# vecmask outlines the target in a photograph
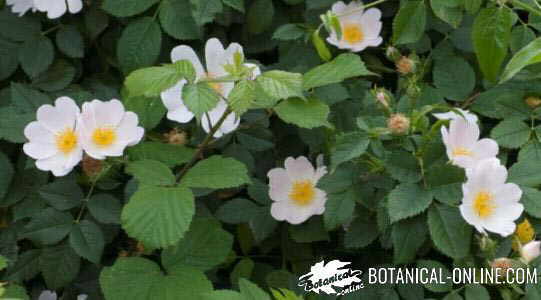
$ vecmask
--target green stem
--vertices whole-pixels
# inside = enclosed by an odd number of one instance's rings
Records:
[[[227,117],[232,112],[228,106],[224,113],[215,125],[209,132],[203,141],[198,147],[197,151],[194,154],[191,159],[181,170],[176,177],[177,184],[181,179],[187,172],[198,160],[204,150],[207,146],[213,139],[213,137],[216,132],[221,126]],[[210,122],[210,117],[209,120]]]
[[[541,16],[541,10],[535,8],[527,4],[522,2],[519,0],[511,0],[511,2],[513,5],[514,6],[530,12],[539,16]]]
[[[60,28],[61,26],[62,28],[62,24],[57,24],[59,25],[56,25],[40,33],[44,36]]]
[[[93,193],[97,180],[94,180],[92,183],[90,188],[86,196],[83,201],[83,203],[76,219],[75,223],[79,223],[83,215],[83,213],[85,210],[88,202]]]

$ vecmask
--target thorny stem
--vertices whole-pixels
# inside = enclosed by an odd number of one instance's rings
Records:
[[[212,141],[213,137],[216,132],[221,126],[230,113],[233,111],[228,107],[224,113],[215,125],[211,129],[203,141],[198,147],[197,151],[196,151],[191,159],[181,170],[176,177],[177,184],[187,172],[197,161],[208,144]]]

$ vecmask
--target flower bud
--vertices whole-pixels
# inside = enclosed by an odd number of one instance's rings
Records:
[[[514,264],[515,265],[514,261],[508,258],[502,257],[503,258],[498,258],[494,260],[490,263],[490,266],[494,269],[500,269],[498,270],[497,271],[499,276],[504,277],[506,276],[507,270],[513,268]]]
[[[103,167],[103,161],[99,160],[97,160],[85,154],[84,154],[82,162],[82,168],[84,173],[89,177],[94,177],[96,176],[102,171]]]
[[[411,73],[415,72],[415,62],[411,58],[404,56],[402,56],[396,63],[396,67],[398,72],[403,75],[411,74]]]
[[[391,46],[387,47],[385,54],[387,58],[391,61],[396,62],[399,58],[400,60],[401,55],[397,48],[393,47],[394,46]]]
[[[410,125],[410,121],[411,120],[402,114],[399,113],[391,115],[387,122],[388,129],[394,134],[397,135],[401,135],[407,133],[409,129]]]
[[[520,250],[520,254],[523,261],[527,264],[536,258],[541,254],[541,241],[532,241],[524,245]]]
[[[495,251],[497,244],[496,242],[491,239],[486,235],[484,235],[480,238],[479,242],[480,250],[486,253],[492,253]]]
[[[376,99],[383,107],[388,108],[391,100],[391,98],[388,92],[383,88],[378,88],[380,89],[375,89],[373,92],[373,94]]]
[[[184,145],[186,144],[188,140],[186,132],[178,130],[179,129],[173,129],[169,132],[164,134],[165,138],[167,139],[167,143],[171,144],[180,145]]]
[[[541,98],[534,96],[529,96],[525,98],[525,101],[528,106],[533,109],[537,108],[537,107],[541,106]]]

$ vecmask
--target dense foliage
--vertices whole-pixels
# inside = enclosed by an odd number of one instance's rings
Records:
[[[333,0],[68,0],[54,7],[44,0],[0,0],[0,295],[1,299],[36,299],[46,290],[55,291],[60,299],[125,299],[327,299],[334,297],[304,291],[297,280],[317,262],[339,259],[360,270],[376,267],[421,267],[442,269],[446,275],[454,267],[538,268],[539,246],[534,234],[541,231],[541,84],[537,62],[541,62],[541,3],[537,0],[380,0],[344,5]],[[341,299],[541,299],[540,284],[366,284],[364,288]]]

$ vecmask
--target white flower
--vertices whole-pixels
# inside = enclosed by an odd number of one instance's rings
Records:
[[[27,125],[24,130],[24,134],[29,141],[23,145],[23,151],[29,156],[35,159],[37,168],[44,171],[51,171],[56,176],[63,176],[70,172],[80,161],[83,153],[76,127],[76,121],[79,113],[79,109],[73,100],[67,97],[60,97],[55,102],[55,107],[47,104],[40,107],[37,111],[37,121],[32,122]]]
[[[285,168],[276,168],[269,171],[267,175],[269,178],[269,196],[274,202],[271,207],[271,214],[276,220],[280,221],[284,220],[292,224],[299,224],[305,221],[313,215],[322,215],[325,209],[326,193],[315,187],[320,178],[327,173],[326,166],[318,167],[316,171],[306,157],[301,156],[296,159],[289,157],[285,160]]]
[[[57,300],[57,296],[56,292],[51,291],[47,290],[44,290],[40,295],[38,299],[39,300]],[[80,294],[82,295],[78,295],[77,300],[85,300],[89,297],[85,294]]]
[[[467,182],[462,185],[463,195],[462,203],[459,208],[462,215],[466,222],[474,226],[480,233],[485,233],[485,229],[489,231],[497,233],[503,236],[508,236],[514,232],[516,226],[514,221],[519,218],[523,211],[523,206],[519,201],[522,195],[522,191],[516,184],[510,183],[505,183],[507,179],[507,171],[505,167],[500,164],[499,160],[494,158],[481,161],[474,167],[466,170]]]
[[[536,258],[541,254],[541,241],[532,241],[522,246],[520,250],[520,254],[523,261],[527,264]]]
[[[464,118],[469,122],[477,124],[478,118],[475,114],[468,112],[470,111],[459,109],[461,108],[457,108],[455,109],[461,112],[463,116],[462,116],[458,114],[453,111],[450,111],[446,113],[436,113],[432,114],[438,119],[443,120],[452,120],[460,118]]]
[[[84,149],[88,155],[95,159],[104,159],[108,156],[121,156],[125,148],[137,144],[142,138],[144,134],[144,129],[138,126],[138,118],[136,114],[132,112],[125,112],[124,105],[119,101],[115,99],[107,102],[103,102],[99,100],[94,100],[83,104],[81,113],[78,119],[78,131],[81,138],[81,142]]]
[[[58,18],[65,14],[68,9],[71,14],[77,13],[82,9],[83,5],[82,0],[34,0],[34,5],[36,9],[42,12],[47,12],[47,18],[52,19]]]
[[[479,140],[480,132],[479,128],[476,123],[469,122],[463,118],[458,118],[452,120],[448,129],[442,125],[441,130],[442,138],[446,148],[447,156],[453,164],[465,168],[469,168],[474,166],[481,160],[494,157],[498,154],[498,145],[494,140],[487,138]]]
[[[370,46],[379,46],[382,42],[380,35],[382,24],[380,20],[381,16],[381,11],[376,8],[371,8],[366,11],[364,11],[362,2],[352,1],[347,5],[341,1],[337,1],[332,7],[332,12],[337,15],[341,27],[342,35],[340,40],[337,39],[337,34],[333,31],[327,39],[329,43],[334,45],[341,49],[349,49],[354,52],[359,52]]]
[[[32,9],[32,11],[35,11],[36,9],[34,5],[34,0],[7,0],[6,4],[12,6],[12,12],[16,14],[19,14],[19,17],[23,16],[28,10]]]
[[[191,47],[183,45],[175,47],[171,53],[171,59],[173,63],[180,60],[189,60],[195,68],[196,74],[196,80],[208,78],[217,78],[229,75],[223,66],[234,63],[234,54],[238,52],[243,55],[243,49],[238,43],[231,43],[226,50],[218,39],[212,38],[207,41],[205,49],[206,70],[203,66],[196,53]],[[193,119],[194,115],[184,104],[182,96],[182,89],[186,82],[185,80],[181,80],[173,87],[161,93],[161,98],[168,111],[167,118],[180,123],[185,123],[189,122]],[[236,129],[239,123],[238,118],[233,114],[231,114],[214,136],[219,137]],[[214,126],[225,110],[226,102],[220,101],[215,108],[208,112],[210,119],[210,124]],[[224,82],[222,83],[212,83],[211,86],[226,99],[234,86],[234,82]],[[209,132],[209,119],[204,113],[201,121],[204,129]],[[246,63],[246,67],[254,68],[252,74],[252,78],[260,74],[259,68],[253,64]]]

